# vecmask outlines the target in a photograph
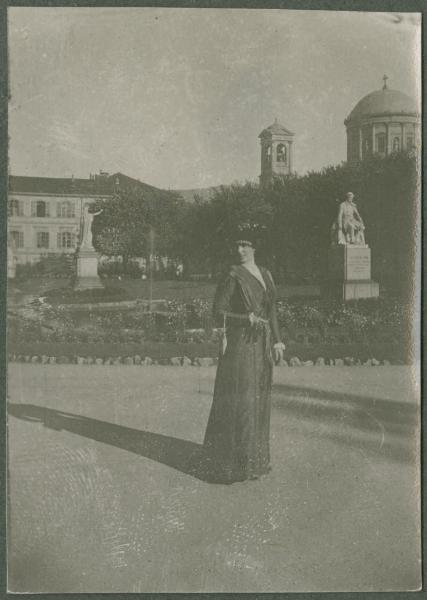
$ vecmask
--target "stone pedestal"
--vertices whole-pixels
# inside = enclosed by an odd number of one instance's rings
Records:
[[[340,245],[329,249],[328,261],[328,278],[323,287],[323,295],[329,297],[338,298],[344,300],[353,300],[365,298],[377,298],[379,295],[379,284],[371,279],[371,249],[367,246],[348,246]]]
[[[77,252],[77,277],[74,289],[81,290],[99,288],[104,288],[97,273],[98,265],[98,254],[94,249],[86,248],[79,248]]]

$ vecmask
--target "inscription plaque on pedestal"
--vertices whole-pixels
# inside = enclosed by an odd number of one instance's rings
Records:
[[[367,247],[351,247],[347,246],[345,249],[345,280],[370,280],[371,276],[371,250]]]
[[[374,298],[379,296],[379,284],[371,280],[371,251],[368,246],[344,245],[339,245],[330,249],[329,253],[328,270],[329,278],[324,287],[324,295],[335,297],[339,297],[344,300],[350,300],[364,298]]]
[[[329,276],[331,279],[348,280],[362,280],[366,281],[371,279],[371,251],[369,247],[360,247],[338,246],[329,250]]]

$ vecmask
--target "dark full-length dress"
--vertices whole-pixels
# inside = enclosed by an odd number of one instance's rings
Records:
[[[214,315],[220,321],[224,320],[226,327],[226,350],[220,355],[215,384],[213,401],[204,440],[204,446],[209,456],[212,481],[230,483],[258,477],[270,470],[270,456],[269,441],[272,373],[273,365],[271,346],[280,340],[275,304],[276,292],[272,277],[266,269],[259,268],[266,287],[243,266],[234,266],[218,287],[214,303]],[[251,312],[265,321],[257,328],[250,325],[249,316]]]

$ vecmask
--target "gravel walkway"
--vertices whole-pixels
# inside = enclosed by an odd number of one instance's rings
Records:
[[[264,479],[225,486],[206,483],[188,472],[188,457],[199,448],[210,410],[215,368],[200,368],[52,365],[10,364],[9,369],[9,525],[9,590],[15,592],[260,592],[410,590],[420,588],[420,568],[417,446],[418,442],[418,407],[409,367],[292,368],[275,370],[271,434],[273,471]]]

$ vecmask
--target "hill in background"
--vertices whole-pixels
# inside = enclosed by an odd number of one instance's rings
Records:
[[[187,202],[192,203],[195,201],[195,197],[196,195],[200,197],[205,201],[209,200],[214,190],[219,188],[213,187],[208,188],[201,188],[182,190],[173,190],[181,195],[183,199]]]

